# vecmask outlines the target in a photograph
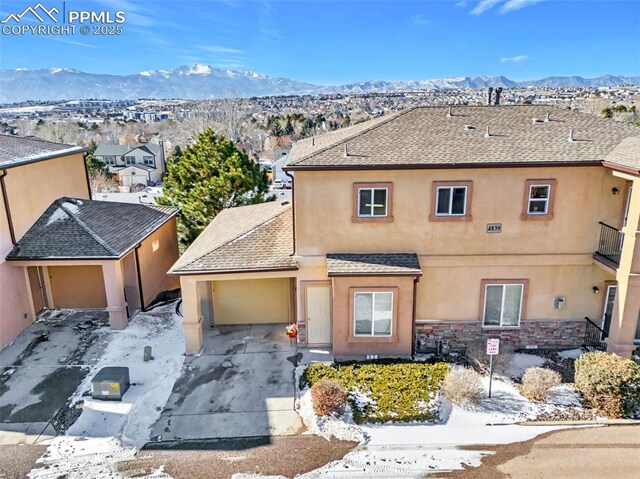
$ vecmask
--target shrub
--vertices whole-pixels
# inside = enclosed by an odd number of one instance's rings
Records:
[[[521,392],[523,396],[531,400],[538,401],[543,401],[547,399],[549,395],[550,389],[561,384],[562,380],[561,375],[557,372],[550,369],[541,368],[537,367],[533,367],[526,370],[522,378]]]
[[[406,361],[380,360],[375,362],[361,362],[330,365],[324,364],[313,364],[307,367],[301,378],[301,387],[312,386],[324,379],[336,380],[349,394],[349,401],[353,407],[354,419],[357,423],[395,421],[423,421],[438,419],[437,396],[441,382],[449,369],[448,364],[441,362],[433,364]]]
[[[481,339],[470,342],[465,349],[465,356],[467,360],[471,365],[484,372],[489,372],[489,357],[486,353],[486,339]],[[501,341],[499,354],[493,357],[493,361],[494,371],[498,373],[504,373],[512,362],[514,355],[514,347]]]
[[[575,361],[575,386],[582,394],[588,406],[592,407],[598,414],[611,418],[632,417],[640,416],[640,366],[631,360],[616,355],[603,352],[594,352],[584,354]]]
[[[313,410],[317,416],[327,416],[341,409],[346,402],[347,397],[347,393],[340,385],[337,381],[328,379],[323,379],[315,383],[311,388],[311,394],[313,401]]]
[[[472,369],[468,368],[460,368],[458,369],[450,370],[445,377],[442,386],[442,394],[452,403],[458,405],[467,403],[468,404],[475,403],[484,396],[484,389],[481,379],[481,375]]]

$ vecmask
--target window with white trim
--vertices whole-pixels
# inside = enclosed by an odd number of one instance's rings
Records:
[[[153,166],[154,162],[153,161],[153,156],[143,156],[143,163],[146,165]]]
[[[358,217],[387,217],[388,197],[388,188],[358,188]]]
[[[116,157],[114,156],[106,156],[104,157],[105,161],[105,164],[110,165],[116,165]]]
[[[551,184],[531,184],[529,188],[529,195],[527,212],[531,215],[539,214],[540,215],[545,215],[549,213],[549,206],[551,195]]]
[[[137,158],[134,156],[125,156],[125,163],[128,165],[132,165],[136,163],[135,159]]]
[[[485,284],[483,326],[519,326],[521,317],[524,284]]]
[[[380,337],[391,336],[392,332],[393,304],[393,292],[355,292],[354,297],[354,336],[367,336]]]
[[[438,186],[436,194],[436,216],[464,216],[466,212],[467,186]]]

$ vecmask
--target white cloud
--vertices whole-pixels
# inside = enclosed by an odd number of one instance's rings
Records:
[[[428,24],[432,22],[422,14],[416,14],[411,17],[411,22],[416,26],[423,26]]]
[[[517,56],[509,57],[504,57],[500,59],[501,64],[502,63],[520,63],[525,61],[529,58],[528,57],[527,55],[515,55]]]
[[[242,50],[220,46],[215,46],[201,45],[200,48],[205,51],[211,52],[211,53],[234,54],[242,54],[243,52]]]
[[[507,13],[540,3],[546,0],[480,0],[470,12],[472,15],[479,15],[491,9],[497,5],[502,4],[500,8],[500,13]],[[458,6],[465,6],[465,0],[462,0],[455,5]]]
[[[508,0],[502,7],[500,10],[503,14],[504,13],[520,9],[525,7],[534,5],[545,0]]]
[[[481,0],[476,6],[476,7],[472,9],[470,13],[474,15],[479,15],[490,9],[503,0]]]

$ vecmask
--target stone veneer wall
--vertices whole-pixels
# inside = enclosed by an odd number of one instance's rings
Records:
[[[418,344],[427,351],[435,349],[438,341],[442,340],[446,342],[451,350],[463,350],[469,342],[481,340],[485,341],[489,338],[498,338],[505,343],[512,345],[516,348],[547,349],[563,349],[579,347],[583,344],[586,324],[586,320],[523,320],[518,328],[496,328],[484,329],[480,321],[473,320],[471,321],[431,321],[417,322],[415,328]]]

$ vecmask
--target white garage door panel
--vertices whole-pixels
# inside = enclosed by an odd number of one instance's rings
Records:
[[[290,287],[288,278],[276,279],[228,281],[220,281],[212,283],[214,308],[214,325],[264,323],[288,323],[290,315]]]

